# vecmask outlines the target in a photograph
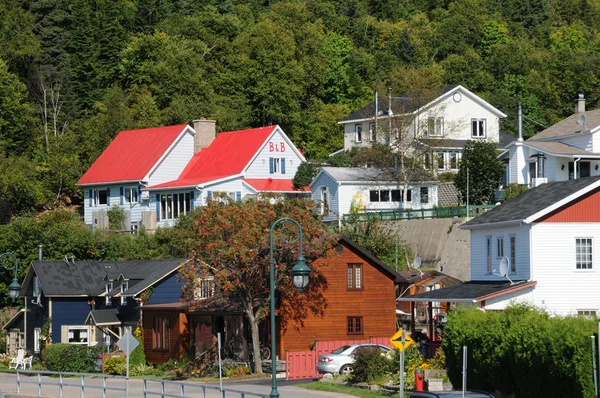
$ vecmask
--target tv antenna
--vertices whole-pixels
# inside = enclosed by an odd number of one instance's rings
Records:
[[[511,285],[514,285],[514,282],[509,278],[508,273],[509,269],[510,261],[507,256],[503,256],[500,261],[499,266],[499,273],[498,271],[494,269],[492,273],[497,276],[501,276],[505,278],[509,281]]]

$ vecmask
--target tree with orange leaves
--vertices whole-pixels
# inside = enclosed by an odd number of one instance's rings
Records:
[[[280,303],[277,313],[281,331],[289,319],[301,320],[309,313],[322,314],[326,304],[321,293],[326,283],[318,267],[312,264],[314,260],[328,256],[338,237],[324,225],[317,214],[312,201],[306,200],[255,199],[242,202],[232,202],[223,197],[216,197],[203,207],[195,223],[196,238],[192,248],[191,260],[180,269],[180,276],[184,284],[182,291],[183,300],[193,309],[209,306],[216,300],[224,300],[242,309],[250,325],[253,349],[253,358],[257,373],[263,373],[260,355],[259,323],[269,315],[269,282],[270,228],[275,221],[283,217],[293,218],[301,225],[303,237],[303,254],[311,272],[309,286],[300,294],[292,282],[289,270],[296,263],[299,247],[296,237],[298,232],[295,226],[289,223],[280,223],[274,231],[275,292]],[[213,278],[215,286],[215,295],[198,301],[196,292],[204,286],[202,281]]]

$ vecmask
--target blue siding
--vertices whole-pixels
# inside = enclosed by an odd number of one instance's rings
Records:
[[[52,314],[52,343],[61,343],[61,325],[84,325],[86,318],[90,311],[90,307],[87,302],[87,298],[57,298],[53,299]]]
[[[168,277],[163,280],[158,284],[154,286],[153,292],[149,300],[149,304],[161,304],[179,302],[181,296],[181,292],[182,284],[178,282],[178,273],[176,270],[172,275]]]

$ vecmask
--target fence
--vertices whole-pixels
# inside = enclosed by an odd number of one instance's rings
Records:
[[[398,220],[422,219],[429,218],[433,219],[442,218],[455,218],[474,217],[485,212],[490,209],[496,207],[496,205],[479,205],[475,206],[469,206],[467,211],[467,206],[439,207],[428,209],[411,209],[391,211],[371,212],[366,212],[354,214],[346,214],[342,217],[344,221],[364,221],[385,220],[389,221]]]
[[[386,337],[378,337],[365,340],[321,341],[316,342],[315,349],[311,351],[291,352],[286,352],[286,378],[289,380],[294,380],[312,378],[317,378],[319,375],[316,369],[318,361],[319,355],[330,353],[334,350],[345,345],[356,344],[362,344],[369,343],[390,346],[390,339]]]
[[[123,392],[123,396],[128,396],[128,379],[124,376],[118,376],[90,373],[81,373],[31,370],[17,370],[17,393],[21,393],[21,384],[37,384],[38,396],[42,395],[42,386],[58,386],[58,397],[63,397],[64,387],[74,387],[80,390],[80,397],[84,397],[85,389],[101,389],[103,398],[107,396],[107,391],[111,392],[118,391]],[[86,377],[98,379],[102,377],[102,385],[85,384]],[[124,387],[107,386],[107,380],[118,380],[124,382]],[[32,380],[22,379],[20,374],[37,374],[37,380]],[[42,379],[42,375],[46,376],[58,376],[58,381],[55,379]],[[68,381],[80,380],[78,383],[70,382],[65,382],[65,375]],[[113,396],[118,394],[109,394]]]
[[[214,391],[220,391],[221,398],[234,397],[238,397],[242,398],[249,397],[268,398],[269,395],[244,391],[228,388],[224,388],[222,389],[218,386],[202,385],[204,384],[151,379],[144,379],[143,392],[143,397],[153,396],[183,398],[207,398],[207,390]],[[154,382],[160,386],[160,391],[149,391],[149,384],[153,384]],[[186,389],[194,391],[193,395],[186,395]],[[168,387],[178,390],[178,392],[167,392]],[[202,395],[197,395],[199,390]]]

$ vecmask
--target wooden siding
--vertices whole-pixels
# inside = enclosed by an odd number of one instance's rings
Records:
[[[52,311],[52,328],[53,332],[52,337],[52,343],[61,343],[61,327],[64,325],[85,325],[86,318],[90,311],[90,306],[87,304],[88,300],[87,296],[82,298],[53,298]]]
[[[322,271],[327,281],[327,288],[322,292],[327,302],[323,317],[310,314],[302,320],[303,324],[293,323],[288,325],[278,345],[280,358],[284,358],[284,350],[295,351],[307,351],[315,340],[324,341],[356,339],[367,339],[371,336],[376,337],[391,337],[396,330],[395,298],[395,285],[391,275],[382,271],[379,267],[370,263],[357,252],[345,245],[342,253],[329,260],[330,266]],[[363,267],[363,290],[347,290],[347,265],[361,263]],[[363,335],[347,334],[347,317],[363,317]]]
[[[161,364],[166,362],[170,359],[181,359],[187,352],[187,348],[189,344],[189,335],[187,317],[185,313],[172,311],[145,311],[143,318],[143,333],[142,335],[143,345],[147,361],[152,364]],[[169,318],[169,348],[164,350],[153,349],[153,327],[155,318]]]
[[[321,187],[328,187],[329,199],[329,213],[321,218],[326,222],[337,220],[340,210],[338,185],[327,173],[321,173],[319,177],[311,187],[311,197],[314,202],[320,204],[321,200]]]
[[[181,298],[181,291],[182,285],[178,281],[178,272],[174,272],[173,274],[168,277],[164,279],[159,283],[154,286],[152,294],[150,297],[148,304],[162,304],[178,302]]]
[[[559,209],[540,220],[540,222],[555,223],[565,223],[570,222],[585,223],[600,222],[600,190],[596,190],[595,192],[587,194],[576,202]]]

